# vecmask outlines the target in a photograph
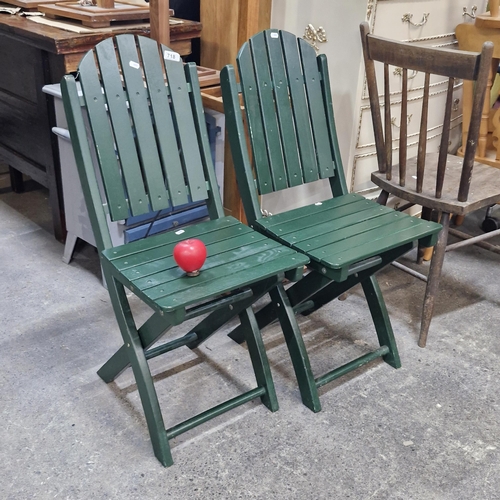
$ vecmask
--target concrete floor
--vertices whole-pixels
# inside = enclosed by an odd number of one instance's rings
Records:
[[[107,386],[95,372],[120,345],[120,337],[106,290],[101,286],[97,255],[91,247],[81,244],[69,266],[61,261],[63,246],[51,236],[46,191],[31,184],[23,195],[10,192],[6,175],[0,176],[0,268],[1,352],[0,499],[239,499],[500,499],[500,401],[499,390],[500,256],[476,247],[449,253],[445,262],[440,296],[426,349],[416,347],[424,283],[391,267],[379,275],[398,342],[403,365],[398,371],[379,361],[321,389],[322,413],[314,414],[302,406],[284,341],[277,325],[263,331],[281,408],[274,414],[257,402],[247,404],[172,440],[174,466],[164,469],[154,457],[132,374],[128,371]],[[186,350],[151,362],[167,426],[206,408],[206,401],[230,397],[253,382],[246,349],[219,334],[195,351]],[[362,295],[357,289],[344,302],[336,301],[300,322],[316,375],[345,361],[376,343]],[[132,306],[141,319],[149,312],[134,300]],[[476,230],[477,220],[467,220],[470,230]]]

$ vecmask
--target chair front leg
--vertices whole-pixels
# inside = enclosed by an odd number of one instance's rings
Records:
[[[145,355],[143,346],[133,318],[123,285],[112,278],[107,280],[110,297],[120,329],[130,364],[134,374],[146,419],[155,455],[165,467],[173,464],[170,448],[155,388]]]
[[[445,255],[448,236],[450,220],[450,213],[442,213],[440,222],[443,227],[439,234],[437,243],[434,248],[428,276],[423,306],[422,319],[418,345],[425,348],[429,329],[434,309],[435,299],[438,289]]]

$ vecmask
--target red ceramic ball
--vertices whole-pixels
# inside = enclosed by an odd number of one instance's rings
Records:
[[[191,275],[197,275],[206,260],[207,252],[205,244],[200,239],[186,239],[176,244],[173,250],[173,257],[179,267],[187,273]]]

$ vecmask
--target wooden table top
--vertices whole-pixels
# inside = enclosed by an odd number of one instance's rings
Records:
[[[116,34],[127,33],[142,34],[149,37],[150,32],[149,24],[141,27],[127,26],[127,24],[117,25],[104,29],[95,29],[95,33],[78,33],[36,23],[18,15],[1,15],[0,20],[0,33],[14,38],[23,39],[24,42],[46,51],[59,55],[81,53],[89,50],[102,40]],[[185,20],[181,24],[170,24],[170,31],[171,41],[184,40],[200,37],[202,26],[200,22]]]

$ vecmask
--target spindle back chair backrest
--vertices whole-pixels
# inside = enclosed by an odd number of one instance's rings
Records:
[[[412,101],[412,117],[416,116],[414,102],[420,99],[422,103],[418,136],[418,148],[415,185],[416,192],[421,193],[423,189],[427,150],[430,97],[436,82],[445,78],[446,100],[437,164],[434,196],[441,199],[446,171],[454,93],[456,87],[462,79],[476,82],[471,117],[461,174],[456,196],[459,202],[467,201],[478,139],[486,85],[491,61],[493,46],[490,42],[484,44],[481,54],[441,48],[421,47],[406,43],[382,38],[369,34],[367,25],[362,25],[361,30],[368,88],[377,152],[379,171],[386,174],[387,180],[391,180],[393,175],[393,165],[398,165],[399,185],[404,186],[414,180],[407,178],[408,150],[408,132],[409,102]],[[400,101],[400,115],[399,138],[394,138],[392,134],[394,127],[392,112],[395,94]],[[383,85],[378,84],[376,61],[383,65]],[[390,87],[394,72],[400,76],[397,80],[397,88]],[[397,158],[393,158],[394,145],[398,150]],[[438,81],[432,79],[432,75],[439,75]],[[383,99],[381,103],[379,91],[383,92]],[[424,74],[422,80],[418,73]]]

